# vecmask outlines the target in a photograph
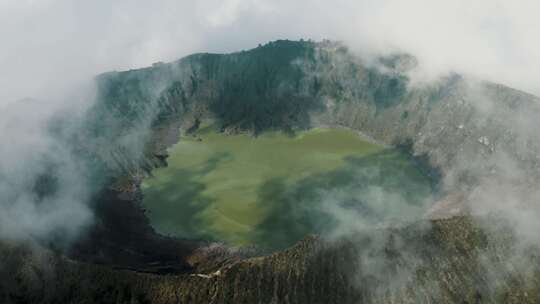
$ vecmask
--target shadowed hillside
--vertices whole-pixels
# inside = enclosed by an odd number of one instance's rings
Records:
[[[181,275],[160,275],[139,273],[71,261],[42,249],[33,252],[25,247],[4,244],[0,249],[8,267],[2,268],[4,280],[0,292],[0,298],[5,303],[380,303],[536,303],[540,300],[538,286],[538,267],[520,264],[519,259],[507,265],[506,259],[512,255],[513,236],[504,229],[495,235],[483,232],[468,217],[432,222],[427,230],[428,223],[420,223],[400,229],[381,230],[355,236],[347,240],[328,243],[310,236],[288,250],[268,256],[246,259],[208,268],[203,272]],[[532,274],[524,280],[523,274],[526,269]],[[375,266],[365,261],[383,262]],[[532,260],[538,262],[538,255],[533,255]],[[413,255],[418,258],[412,261],[409,255]],[[371,246],[375,241],[380,246]]]

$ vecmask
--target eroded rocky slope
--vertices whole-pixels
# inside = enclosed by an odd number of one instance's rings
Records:
[[[340,125],[361,131],[374,139],[388,144],[408,146],[413,154],[426,156],[433,167],[440,170],[453,179],[451,187],[465,187],[497,166],[496,162],[504,155],[514,160],[530,176],[537,178],[540,164],[538,160],[539,136],[531,131],[538,127],[536,118],[540,113],[539,98],[501,85],[477,81],[453,74],[425,83],[418,83],[409,75],[416,65],[414,58],[404,55],[387,56],[369,61],[361,60],[340,44],[329,42],[318,43],[310,42],[276,41],[249,51],[223,55],[217,54],[196,54],[168,64],[160,63],[145,69],[103,74],[97,78],[100,96],[88,120],[92,136],[106,142],[119,138],[114,158],[106,157],[110,162],[125,168],[133,167],[130,151],[145,151],[149,154],[163,155],[163,146],[157,138],[164,138],[170,124],[183,126],[186,130],[196,125],[201,119],[209,117],[217,120],[224,132],[247,132],[256,134],[267,129],[279,129],[287,131],[324,125]],[[162,136],[150,135],[157,132]],[[139,144],[138,149],[130,149]]]

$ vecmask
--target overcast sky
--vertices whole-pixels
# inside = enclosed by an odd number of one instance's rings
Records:
[[[100,72],[147,66],[156,61],[170,61],[194,52],[229,52],[254,47],[269,40],[309,38],[317,40],[324,38],[344,41],[359,52],[386,52],[397,49],[409,52],[419,58],[426,74],[431,76],[449,70],[472,74],[540,95],[540,17],[540,0],[445,0],[333,0],[319,1],[271,0],[205,0],[201,1],[171,0],[94,0],[90,1],[68,0],[0,0],[0,105],[19,98],[59,94],[80,82]]]

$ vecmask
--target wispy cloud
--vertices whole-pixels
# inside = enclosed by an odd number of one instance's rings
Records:
[[[539,94],[540,46],[536,35],[540,30],[540,23],[534,13],[540,10],[540,3],[532,0],[516,1],[433,1],[423,0],[401,1],[392,0],[328,1],[209,0],[196,2],[163,0],[156,2],[119,0],[109,1],[76,2],[67,0],[21,1],[5,0],[0,5],[0,33],[3,39],[0,55],[2,70],[0,77],[0,99],[2,104],[19,98],[60,92],[80,81],[101,72],[113,69],[127,69],[149,65],[156,61],[170,61],[196,51],[228,52],[252,47],[272,39],[325,38],[342,40],[361,52],[404,50],[418,57],[428,77],[450,70],[461,71]]]

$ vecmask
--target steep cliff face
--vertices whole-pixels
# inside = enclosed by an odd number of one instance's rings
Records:
[[[111,166],[119,166],[125,170],[133,170],[143,158],[148,169],[160,163],[142,155],[165,155],[164,146],[159,139],[166,137],[163,130],[175,129],[171,125],[189,128],[202,118],[210,117],[217,120],[224,132],[248,132],[256,134],[270,128],[291,131],[323,125],[341,125],[361,131],[379,141],[389,144],[407,146],[414,155],[427,155],[431,164],[445,172],[453,171],[455,188],[464,187],[480,175],[487,174],[493,166],[493,155],[504,153],[517,160],[528,173],[538,177],[539,135],[524,130],[538,128],[536,118],[540,113],[539,98],[496,84],[475,81],[455,74],[426,84],[413,84],[408,72],[415,66],[414,58],[404,55],[389,56],[366,62],[359,59],[341,45],[329,42],[320,43],[287,41],[276,41],[252,50],[225,55],[211,54],[196,54],[168,64],[156,64],[152,67],[133,71],[107,73],[98,77],[99,98],[88,119],[91,138],[98,138],[102,142],[115,142],[114,157],[105,157]],[[472,169],[466,167],[473,162],[480,164]],[[175,140],[173,135],[168,143]]]

